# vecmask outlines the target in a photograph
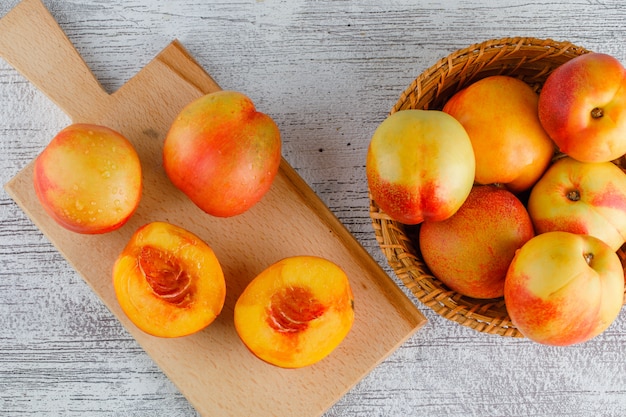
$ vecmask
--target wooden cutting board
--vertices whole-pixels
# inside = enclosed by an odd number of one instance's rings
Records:
[[[32,187],[32,162],[4,186],[8,193],[79,273],[112,312],[202,416],[312,416],[322,414],[347,391],[424,324],[426,319],[286,161],[282,161],[279,173],[270,191],[261,202],[243,215],[225,219],[214,218],[200,211],[168,181],[161,164],[161,146],[170,124],[182,107],[197,97],[220,88],[179,43],[174,41],[113,95],[106,93],[44,5],[38,0],[25,0],[0,20],[0,55],[61,108],[73,121],[101,124],[119,131],[131,140],[139,153],[144,173],[143,197],[137,212],[123,228],[109,234],[92,236],[79,235],[61,228],[48,217],[40,206]],[[348,337],[329,357],[310,367],[294,370],[279,369],[258,360],[241,343],[233,327],[233,305],[244,287],[261,270],[284,257],[302,254],[322,256],[340,265],[350,277],[355,297],[356,321]],[[168,221],[194,232],[212,246],[222,264],[227,282],[227,298],[223,312],[211,326],[196,335],[172,340],[153,337],[138,330],[125,316],[117,304],[111,281],[111,269],[114,261],[135,230],[145,223],[157,220]]]

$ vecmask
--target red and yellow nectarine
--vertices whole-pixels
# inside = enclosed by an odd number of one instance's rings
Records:
[[[275,122],[267,115],[256,110],[252,101],[246,95],[233,91],[218,91],[201,97],[188,104],[173,122],[166,137],[163,150],[163,162],[166,173],[174,185],[184,193],[202,210],[214,216],[228,217],[240,214],[251,208],[268,192],[278,171],[281,159],[281,143],[280,132]]]
[[[59,132],[36,159],[34,165],[34,186],[36,194],[45,211],[59,224],[65,228],[78,233],[89,234],[105,233],[119,228],[125,224],[138,207],[142,192],[142,172],[139,158],[132,144],[121,134],[105,126],[89,124],[72,124]]]
[[[614,250],[619,249],[626,240],[626,174],[617,166],[610,162],[586,163],[578,161],[570,157],[564,157],[554,162],[530,192],[527,207],[537,233],[560,230],[580,234],[592,235],[604,241]]]
[[[588,53],[576,57],[556,68],[547,78],[540,93],[538,107],[540,121],[560,150],[573,158],[585,162],[607,162],[618,158],[626,153],[626,70],[618,60],[610,55],[599,53]]]
[[[404,110],[392,114],[379,125],[372,136],[367,153],[366,172],[369,188],[374,200],[382,210],[396,221],[406,224],[418,224],[425,220],[436,221],[445,219],[454,214],[465,200],[471,189],[474,181],[475,165],[474,155],[470,141],[464,129],[454,118],[443,112],[434,110]]]
[[[435,276],[453,290],[469,297],[484,299],[502,297],[504,292],[504,281],[508,267],[517,249],[534,236],[532,222],[525,207],[517,197],[506,189],[490,185],[475,185],[464,203],[454,215],[443,221],[422,223],[419,235],[419,244],[423,260]]]
[[[537,235],[526,243],[516,254],[507,272],[504,297],[508,312],[513,323],[523,335],[538,343],[561,346],[580,343],[590,340],[606,330],[617,317],[621,309],[624,295],[624,273],[619,257],[606,243],[592,236],[560,231],[555,231]]]

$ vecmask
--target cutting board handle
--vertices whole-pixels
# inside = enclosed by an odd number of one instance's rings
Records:
[[[111,96],[106,93],[75,48],[41,0],[23,0],[0,20],[0,56],[4,59],[54,102],[75,122],[90,122],[91,107],[96,103],[101,107],[103,100],[108,100]],[[39,65],[32,65],[35,61]]]

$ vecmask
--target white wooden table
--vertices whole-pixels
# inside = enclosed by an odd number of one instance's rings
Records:
[[[369,138],[403,90],[421,71],[455,50],[486,39],[521,36],[567,40],[591,50],[612,54],[626,64],[626,4],[620,1],[477,1],[340,1],[268,0],[225,2],[194,0],[161,1],[139,0],[43,0],[106,90],[114,92],[176,37],[222,87],[245,92],[280,125],[284,140],[283,155],[377,261],[388,270],[370,227],[364,163]],[[4,190],[0,195],[0,416],[194,416],[198,414]],[[327,411],[326,416],[626,416],[626,311],[605,333],[588,343],[568,348],[549,348],[525,340],[484,335],[441,318],[412,298],[430,321]],[[31,161],[68,121],[67,117],[7,63],[0,59],[0,173],[3,185]],[[3,0],[0,4],[0,17],[9,12],[19,1]]]

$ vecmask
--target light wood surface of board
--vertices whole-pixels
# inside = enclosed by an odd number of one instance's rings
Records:
[[[588,343],[568,348],[543,347],[526,340],[484,335],[451,323],[422,306],[395,278],[378,248],[370,225],[364,163],[369,138],[402,92],[419,73],[453,51],[487,39],[518,36],[567,40],[592,50],[609,53],[626,63],[626,7],[622,1],[554,0],[521,2],[476,0],[427,1],[247,0],[228,2],[208,0],[42,0],[47,10],[28,9],[23,21],[0,22],[0,174],[6,187],[0,198],[0,416],[54,417],[256,415],[296,416],[323,413],[324,417],[407,416],[511,416],[623,417],[626,413],[626,318],[623,311],[608,331]],[[222,224],[197,213],[191,217],[187,201],[164,180],[159,163],[145,164],[146,180],[156,188],[147,190],[141,208],[128,227],[102,239],[71,236],[46,220],[28,190],[28,166],[59,129],[76,119],[110,123],[141,143],[142,161],[154,161],[165,126],[186,99],[219,87],[246,92],[261,110],[275,118],[284,136],[281,175],[267,201],[245,216]],[[348,259],[356,283],[372,282],[358,273],[379,277],[379,267],[390,275],[375,285],[356,285],[359,328],[319,367],[293,372],[270,368],[246,353],[233,334],[230,320],[234,296],[266,260],[304,247],[336,259]],[[165,342],[141,335],[121,316],[110,289],[106,266],[135,226],[155,217],[178,220],[213,243],[231,275],[235,275],[224,315],[205,332],[191,338]],[[292,240],[278,238],[290,216],[297,227]],[[0,1],[0,16],[4,16],[21,3],[17,0]],[[418,331],[415,306],[429,319]],[[199,359],[207,343],[219,347]],[[232,230],[247,232],[245,241],[238,240]],[[29,0],[20,7],[33,7],[38,2]],[[363,249],[372,257],[355,256]],[[261,223],[248,227],[250,219]]]

